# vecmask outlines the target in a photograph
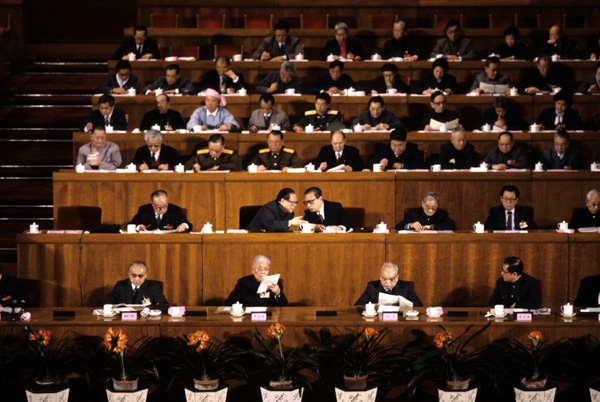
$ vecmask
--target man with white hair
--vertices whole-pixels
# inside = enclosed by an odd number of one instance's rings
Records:
[[[262,80],[256,85],[255,92],[258,94],[263,94],[267,93],[272,94],[285,94],[287,89],[294,89],[295,94],[302,94],[303,82],[296,74],[296,65],[289,61],[283,62],[279,71],[272,71]]]
[[[434,192],[428,192],[423,196],[421,208],[413,208],[405,216],[403,220],[396,225],[395,230],[414,230],[419,232],[425,230],[455,230],[455,224],[446,211],[438,208],[440,197]]]
[[[585,227],[600,227],[600,191],[596,189],[591,189],[586,196],[586,208],[583,208],[575,210],[569,224],[569,228],[574,229]]]
[[[269,275],[271,260],[267,257],[262,255],[258,255],[253,259],[252,274],[239,279],[234,289],[230,294],[223,305],[230,306],[237,302],[247,306],[259,306],[278,307],[287,306],[288,302],[283,292],[283,285],[280,278],[277,283],[270,284],[264,293],[257,293],[260,284],[264,277]]]
[[[420,51],[416,39],[407,35],[407,29],[406,24],[402,19],[393,23],[393,38],[392,38],[385,42],[382,53],[383,59],[389,59],[393,57],[407,58],[411,61],[415,61],[418,60]]]
[[[227,103],[224,96],[222,96],[216,91],[212,89],[206,89],[205,105],[195,110],[192,115],[187,125],[187,131],[193,131],[194,127],[201,126],[201,131],[217,129],[220,131],[230,131],[233,129],[240,129],[239,125],[233,116],[225,107]]]
[[[162,145],[163,137],[160,131],[151,129],[145,133],[144,138],[147,145],[137,149],[134,158],[131,163],[135,164],[138,171],[143,171],[151,169],[164,170],[173,170],[175,166],[179,161],[179,156],[177,150],[167,145]]]
[[[414,292],[413,285],[407,281],[398,280],[399,273],[398,266],[390,262],[385,262],[382,266],[380,276],[380,280],[369,282],[364,292],[360,297],[355,304],[357,306],[363,306],[370,302],[377,304],[379,303],[379,294],[383,293],[397,296],[401,296],[413,303],[413,307],[422,307],[423,305],[416,293]]]

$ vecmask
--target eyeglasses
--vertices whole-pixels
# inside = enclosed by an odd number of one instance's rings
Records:
[[[264,272],[269,271],[270,267],[267,265],[258,265],[253,268],[257,271],[260,271]]]
[[[506,202],[511,202],[511,203],[516,201],[518,199],[516,198],[511,198],[501,197],[502,200]]]
[[[136,278],[136,277],[141,279],[142,278],[143,278],[147,275],[145,274],[139,274],[131,273],[129,274],[131,278]]]
[[[441,102],[432,102],[434,105],[439,106],[444,105],[448,102],[444,101],[439,101]]]
[[[589,206],[594,207],[599,207],[600,205],[600,203],[591,203],[590,201]]]
[[[153,204],[154,209],[157,210],[166,210],[168,208],[168,204],[160,205],[155,205]]]
[[[396,275],[395,277],[391,278],[387,278],[381,277],[381,282],[387,282],[385,283],[389,282],[390,283],[396,281],[398,279]]]
[[[286,200],[286,201],[294,205],[297,205],[298,203],[297,199],[296,201],[292,201],[288,199],[283,198]]]
[[[510,272],[506,271],[503,269],[501,270],[501,274],[512,274]]]
[[[159,144],[147,144],[148,148],[160,148],[161,145]]]
[[[314,198],[311,200],[307,200],[303,201],[304,205],[306,205],[314,203],[317,199],[318,198]]]
[[[437,210],[437,206],[429,207],[431,206],[423,206],[423,209],[429,211],[433,211]]]

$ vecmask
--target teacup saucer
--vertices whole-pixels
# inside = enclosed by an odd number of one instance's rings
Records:
[[[415,317],[419,315],[419,312],[415,310],[409,310],[404,313],[407,317]]]
[[[437,319],[437,318],[441,318],[441,315],[434,315],[426,314],[428,318]]]
[[[377,316],[377,312],[375,312],[372,314],[367,314],[367,312],[365,311],[363,311],[362,315],[365,317],[371,318]]]
[[[496,314],[495,312],[491,311],[490,313],[493,317],[498,318],[503,318],[507,316],[509,314],[505,312],[501,314]]]
[[[241,317],[245,314],[244,312],[237,314],[232,311],[230,313],[231,316],[236,317]]]
[[[111,313],[107,314],[106,315],[103,311],[101,315],[103,317],[110,318],[115,316],[119,313],[118,312],[114,310],[112,311],[111,312]]]
[[[561,311],[561,316],[565,318],[572,318],[576,316],[577,314],[575,311],[573,314],[569,315],[565,314],[562,312]]]

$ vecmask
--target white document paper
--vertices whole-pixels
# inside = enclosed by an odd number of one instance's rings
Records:
[[[413,307],[413,303],[407,299],[402,296],[397,295],[393,295],[381,292],[379,294],[379,304],[384,305],[393,306],[398,305],[401,307]]]
[[[267,291],[269,286],[272,284],[276,284],[280,278],[280,274],[276,274],[274,275],[264,276],[258,288],[257,293],[263,293]]]
[[[429,126],[430,126],[432,130],[436,130],[439,131],[439,130],[442,125],[445,125],[448,130],[451,130],[457,127],[459,123],[459,119],[455,119],[446,123],[442,122],[432,119],[430,119]]]
[[[508,85],[501,85],[499,84],[497,85],[480,82],[480,84],[479,88],[483,90],[485,92],[483,93],[492,94],[506,94],[508,91]]]

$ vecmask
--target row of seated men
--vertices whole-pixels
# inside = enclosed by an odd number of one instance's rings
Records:
[[[539,309],[543,306],[538,280],[524,272],[524,264],[518,257],[512,256],[504,260],[501,269],[501,275],[489,300],[487,306],[491,307],[500,304],[507,308]],[[223,304],[230,305],[238,302],[246,306],[284,307],[290,304],[284,293],[283,282],[281,278],[275,283],[270,284],[265,292],[259,293],[258,289],[264,277],[269,275],[272,261],[266,256],[258,255],[253,260],[251,274],[240,278]],[[400,273],[397,264],[385,261],[380,270],[380,278],[367,283],[364,291],[355,302],[355,306],[363,306],[369,303],[378,304],[394,304],[406,307],[422,307],[423,303],[418,296],[415,290],[420,285],[399,279]],[[103,300],[102,304],[138,304],[151,305],[168,303],[161,285],[157,282],[148,279],[148,266],[143,261],[133,261],[128,268],[128,278],[117,282],[110,293]],[[0,266],[0,295],[3,306],[27,306],[29,296],[18,278],[3,273]],[[600,307],[600,276],[590,276],[582,280],[573,305],[581,307]]]
[[[497,56],[487,57],[483,71],[475,75],[470,82],[458,82],[450,72],[450,65],[446,59],[438,58],[432,64],[431,71],[424,73],[420,80],[407,85],[406,79],[399,74],[395,63],[385,63],[381,68],[381,75],[373,77],[371,81],[364,83],[358,83],[348,74],[344,73],[344,63],[338,60],[330,62],[328,72],[323,72],[314,82],[306,83],[296,75],[297,64],[291,61],[282,61],[279,71],[273,71],[259,81],[254,88],[254,92],[258,94],[268,93],[282,94],[291,89],[298,94],[316,94],[322,92],[338,95],[346,94],[350,88],[356,91],[364,90],[368,93],[385,93],[392,90],[398,93],[431,94],[437,87],[448,94],[461,93],[507,93],[507,88],[516,87],[521,94],[530,94],[544,92],[552,92],[554,88],[560,88],[568,92],[591,94],[600,92],[600,64],[596,64],[595,68],[583,82],[572,82],[560,64],[553,63],[550,56],[544,55],[537,59],[535,68],[521,72],[522,77],[512,77],[502,72],[503,61]],[[188,95],[203,92],[210,87],[222,93],[230,93],[243,88],[252,92],[252,84],[246,82],[242,73],[230,68],[230,59],[226,56],[219,56],[215,61],[215,69],[207,72],[196,86],[187,78],[180,75],[180,65],[173,63],[166,67],[164,76],[158,77],[155,81],[144,86],[140,85],[138,78],[133,74],[130,62],[126,60],[119,61],[116,65],[114,74],[109,74],[105,80],[98,88],[99,93],[126,94],[131,87],[139,94],[154,95],[158,90],[163,93]]]
[[[476,60],[491,54],[495,54],[504,59],[532,60],[535,55],[556,55],[562,59],[577,59],[584,58],[597,59],[600,54],[600,35],[592,35],[589,40],[588,49],[584,51],[578,49],[574,41],[565,37],[560,26],[554,25],[548,30],[548,38],[535,53],[526,43],[519,42],[520,35],[518,28],[511,26],[506,29],[503,36],[489,49],[476,49],[469,38],[464,37],[458,20],[450,20],[445,26],[445,37],[440,38],[432,50],[425,51],[419,43],[417,38],[409,35],[406,23],[400,20],[393,23],[391,38],[385,42],[383,49],[373,48],[364,49],[359,41],[348,36],[348,25],[341,21],[334,26],[334,37],[326,42],[320,51],[319,58],[323,60],[333,58],[338,59],[365,60],[379,51],[383,59],[400,58],[412,61],[422,58],[442,56],[450,60]],[[304,49],[300,38],[289,35],[290,26],[285,21],[275,23],[272,35],[264,38],[260,46],[251,55],[252,60],[273,61],[282,61],[296,58],[299,53],[304,54]],[[134,28],[133,38],[126,38],[113,55],[112,60],[129,59],[131,54],[137,59],[160,59],[160,50],[155,40],[148,37],[147,27],[139,25]]]
[[[300,161],[296,151],[284,145],[284,136],[281,131],[273,130],[266,135],[266,147],[258,150],[245,167],[256,165],[257,171],[274,170],[286,171],[290,168],[301,168],[310,162],[319,170],[342,169],[346,172],[368,170],[424,169],[428,168],[417,144],[407,141],[408,132],[401,127],[391,131],[389,143],[382,145],[366,166],[357,148],[346,144],[346,135],[341,131],[334,131],[330,137],[331,145],[323,146],[316,158],[309,161]],[[163,137],[160,131],[151,129],[144,134],[146,146],[138,147],[132,162],[140,172],[151,169],[160,170],[173,170],[178,163],[185,163],[184,168],[195,172],[220,170],[235,171],[242,171],[244,166],[237,150],[225,146],[225,137],[219,133],[210,136],[207,143],[200,143],[193,155],[182,158],[175,149],[163,143]],[[498,135],[498,146],[490,150],[482,160],[478,159],[474,146],[467,141],[465,130],[457,126],[450,135],[450,141],[441,145],[439,159],[440,169],[469,169],[485,163],[489,169],[502,171],[509,169],[526,169],[532,166],[534,161],[528,161],[527,154],[521,146],[515,144],[512,133],[505,131]],[[78,151],[77,164],[83,165],[86,170],[114,170],[124,165],[118,144],[106,140],[106,132],[104,126],[96,126],[90,135],[90,142],[81,146]],[[574,170],[587,168],[578,151],[570,147],[570,134],[565,131],[557,131],[554,136],[554,145],[543,152],[539,160],[545,170],[558,169]],[[600,161],[600,153],[595,156],[595,161]]]

